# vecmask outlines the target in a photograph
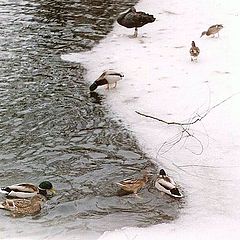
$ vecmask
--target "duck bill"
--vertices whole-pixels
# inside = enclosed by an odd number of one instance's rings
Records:
[[[52,195],[56,195],[57,192],[56,191],[53,187],[51,190],[50,188],[50,191]]]

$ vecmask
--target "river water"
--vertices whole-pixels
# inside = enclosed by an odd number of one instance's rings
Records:
[[[110,119],[107,108],[103,103],[105,98],[97,93],[90,95],[88,89],[88,85],[84,80],[85,69],[81,65],[62,61],[60,55],[66,52],[76,52],[89,50],[103,38],[112,29],[112,25],[118,14],[133,5],[137,1],[125,0],[34,0],[30,1],[12,0],[0,0],[0,71],[1,75],[0,88],[0,177],[2,186],[19,182],[32,182],[37,184],[46,179],[51,181],[57,190],[57,195],[49,200],[39,215],[32,217],[14,218],[4,211],[0,211],[0,239],[86,239],[95,238],[105,231],[126,226],[134,226],[143,227],[158,223],[175,220],[183,203],[160,194],[153,188],[151,184],[142,191],[139,198],[130,195],[122,197],[117,196],[117,187],[115,182],[127,177],[137,176],[141,175],[140,170],[147,168],[156,173],[156,168],[139,148],[136,139],[118,120]]]

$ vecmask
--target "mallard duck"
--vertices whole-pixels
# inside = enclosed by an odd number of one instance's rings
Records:
[[[161,169],[159,175],[156,180],[155,183],[155,187],[159,190],[169,195],[174,197],[179,198],[183,197],[183,196],[179,191],[175,182],[171,177],[167,176],[166,171],[165,173],[164,169]]]
[[[223,27],[223,25],[221,24],[217,24],[215,25],[214,25],[210,27],[209,27],[207,31],[202,32],[201,37],[204,35],[208,36],[213,35],[213,38],[217,32],[218,34],[218,38],[219,36],[219,32]]]
[[[118,185],[122,188],[121,189],[129,193],[132,193],[137,194],[138,190],[139,192],[141,188],[143,188],[148,180],[148,174],[146,174],[148,173],[144,174],[143,178],[137,179],[126,179],[116,183]]]
[[[191,61],[197,61],[197,58],[200,52],[200,49],[196,46],[194,41],[192,41],[192,47],[190,49]]]
[[[38,193],[44,196],[50,196],[54,194],[55,193],[55,189],[53,187],[52,183],[48,182],[50,181],[45,181],[41,183],[40,183],[38,187],[33,184],[29,183],[23,183],[11,185],[12,186],[2,187],[0,190],[0,192],[6,194],[8,198],[9,197],[25,198],[29,198],[34,196],[38,194]]]
[[[94,81],[94,82],[90,87],[90,91],[94,91],[98,86],[107,85],[107,89],[109,89],[111,84],[114,84],[114,89],[117,85],[117,82],[123,78],[124,76],[123,74],[110,69],[111,70],[105,70],[98,79]]]
[[[41,209],[42,205],[42,204],[45,200],[43,196],[39,194],[38,194],[29,199],[18,199],[20,198],[12,199],[7,199],[3,202],[0,203],[0,208],[6,210],[10,211],[15,215],[33,215],[39,213]]]
[[[155,19],[153,15],[148,14],[144,12],[137,12],[135,8],[133,7],[127,11],[119,15],[117,19],[117,22],[121,25],[127,28],[135,28],[134,37],[137,37],[138,33],[138,28],[143,26],[149,23],[151,23],[155,21]]]

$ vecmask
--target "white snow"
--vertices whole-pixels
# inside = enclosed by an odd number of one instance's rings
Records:
[[[99,239],[104,240],[132,239],[136,240],[147,239],[185,239],[239,239],[240,229],[240,189],[240,133],[239,129],[240,117],[239,105],[240,101],[240,72],[238,63],[240,38],[239,27],[240,1],[234,0],[223,1],[219,0],[203,0],[199,1],[183,0],[168,1],[152,0],[144,0],[136,5],[136,9],[153,14],[158,20],[139,29],[139,37],[135,39],[129,37],[135,31],[115,24],[113,31],[95,47],[91,52],[66,54],[61,57],[65,60],[82,63],[88,70],[86,78],[90,85],[101,74],[103,70],[111,68],[124,73],[124,79],[118,83],[117,88],[108,91],[100,87],[96,90],[106,96],[106,102],[112,111],[113,117],[121,119],[137,138],[143,150],[178,183],[184,191],[187,205],[181,210],[180,218],[170,224],[161,224],[147,228],[126,228],[104,233]],[[200,121],[187,127],[187,131],[194,136],[190,138],[185,131],[180,140],[182,130],[180,126],[164,124],[155,120],[138,115],[135,110],[167,121],[184,122],[194,121],[198,117],[203,116],[209,110],[208,114]],[[223,24],[224,28],[220,32],[220,38],[200,37],[201,33],[214,24]],[[192,39],[200,49],[200,55],[197,63],[191,63],[189,51]]]

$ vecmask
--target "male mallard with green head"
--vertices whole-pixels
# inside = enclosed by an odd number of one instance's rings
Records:
[[[45,200],[45,197],[39,194],[38,194],[29,199],[22,199],[16,198],[18,199],[7,199],[3,202],[0,203],[0,209],[11,211],[13,215],[33,215],[39,213],[41,209],[42,205],[42,204]]]
[[[167,176],[166,171],[165,173],[164,169],[161,169],[158,177],[157,178],[155,182],[155,186],[158,190],[163,192],[169,195],[174,197],[179,198],[183,197],[183,196],[179,191],[175,182],[171,177]]]
[[[29,183],[23,183],[11,185],[6,187],[2,187],[0,190],[0,192],[6,194],[8,198],[9,197],[25,198],[29,198],[34,196],[38,194],[40,194],[46,197],[55,194],[55,190],[53,187],[52,183],[48,181],[44,181],[40,183],[38,187],[33,184]]]
[[[192,41],[192,47],[190,49],[191,61],[197,61],[197,58],[200,52],[200,49],[196,46],[194,41]]]
[[[145,173],[143,177],[144,178],[134,179],[126,179],[116,183],[118,185],[122,188],[121,189],[129,193],[133,193],[136,194],[144,187],[148,180],[148,173]]]
[[[221,24],[217,24],[215,25],[214,25],[210,27],[209,27],[207,31],[202,32],[201,37],[204,35],[208,36],[212,35],[213,38],[217,32],[219,38],[219,32],[223,27],[223,25]]]

